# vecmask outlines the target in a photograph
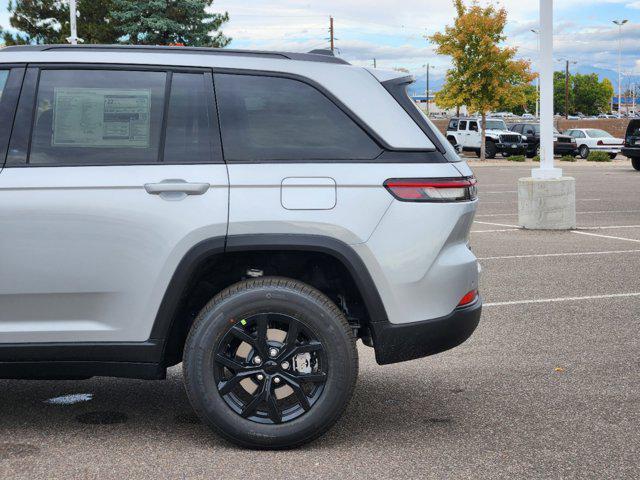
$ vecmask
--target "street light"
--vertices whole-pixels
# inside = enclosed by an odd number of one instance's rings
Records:
[[[430,99],[430,69],[435,68],[435,67],[430,65],[430,63],[428,63],[422,66],[424,67],[422,68],[426,68],[426,112],[428,116],[430,112],[429,97]]]
[[[621,61],[622,39],[622,35],[621,30],[623,25],[629,21],[626,18],[621,20],[614,20],[613,23],[617,25],[619,30],[618,61],[618,117],[621,118]]]
[[[540,89],[540,79],[539,74],[536,78],[536,92],[537,96],[536,101],[536,111],[535,115],[537,119],[539,116]],[[537,54],[538,58],[537,59],[539,63],[540,57],[540,44],[539,29],[531,29],[530,31],[536,35],[537,47]]]

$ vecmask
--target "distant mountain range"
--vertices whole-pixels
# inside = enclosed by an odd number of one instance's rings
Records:
[[[614,86],[614,89],[617,90],[618,75],[616,70],[600,68],[586,65],[584,66],[580,65],[571,69],[571,73],[588,74],[596,73],[601,80],[605,78],[609,79]],[[416,82],[410,86],[409,90],[412,95],[425,95],[426,89],[426,73],[416,77]],[[444,83],[444,76],[432,74],[430,77],[430,90],[433,92],[439,91],[442,87]],[[627,88],[630,83],[635,83],[640,89],[640,75],[628,76],[622,75],[622,86],[623,90]]]

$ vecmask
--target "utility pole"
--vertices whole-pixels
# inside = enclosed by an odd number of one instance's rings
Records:
[[[78,42],[77,31],[77,27],[76,20],[77,22],[76,11],[76,0],[69,0],[70,20],[70,35],[67,39],[71,44],[76,45]]]
[[[430,112],[430,68],[436,68],[432,66],[428,63],[422,66],[426,68],[426,112],[428,116]]]
[[[374,69],[377,68],[377,62],[375,57],[373,60],[373,67]]]
[[[540,74],[536,78],[536,106],[535,117],[539,119],[540,97]],[[531,29],[530,31],[536,35],[537,49],[538,63],[540,59],[540,33],[538,29]]]
[[[565,119],[568,119],[569,105],[569,60],[566,60],[565,79]]]
[[[628,22],[627,18],[620,20],[614,20],[613,23],[617,25],[619,31],[618,54],[618,115],[619,119],[622,116],[621,113],[622,94],[621,89],[621,61],[622,39],[622,26]]]
[[[330,16],[330,28],[329,26],[330,34],[330,49],[333,54],[334,50],[334,20],[332,16]]]

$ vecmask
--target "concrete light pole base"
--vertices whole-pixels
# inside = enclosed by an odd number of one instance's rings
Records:
[[[526,229],[554,230],[571,229],[576,227],[575,188],[575,179],[571,177],[563,177],[552,179],[544,179],[528,177],[518,179],[518,199],[519,225]]]

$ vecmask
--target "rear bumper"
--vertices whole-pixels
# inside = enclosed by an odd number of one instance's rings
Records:
[[[479,322],[482,308],[482,301],[480,296],[472,305],[457,309],[447,316],[425,321],[402,324],[392,324],[388,322],[375,323],[371,325],[373,340],[377,362],[382,365],[400,362],[429,356],[456,347],[468,339],[475,330]]]
[[[559,155],[566,154],[573,154],[577,153],[577,148],[576,144],[560,142],[555,142],[554,145],[554,153]]]
[[[600,146],[592,147],[591,150],[594,151],[602,151],[606,153],[614,153],[618,154],[621,153],[622,147],[623,146],[618,146],[612,145],[608,146],[606,145],[604,146]]]
[[[621,151],[622,154],[627,157],[640,157],[640,147],[623,147]]]

